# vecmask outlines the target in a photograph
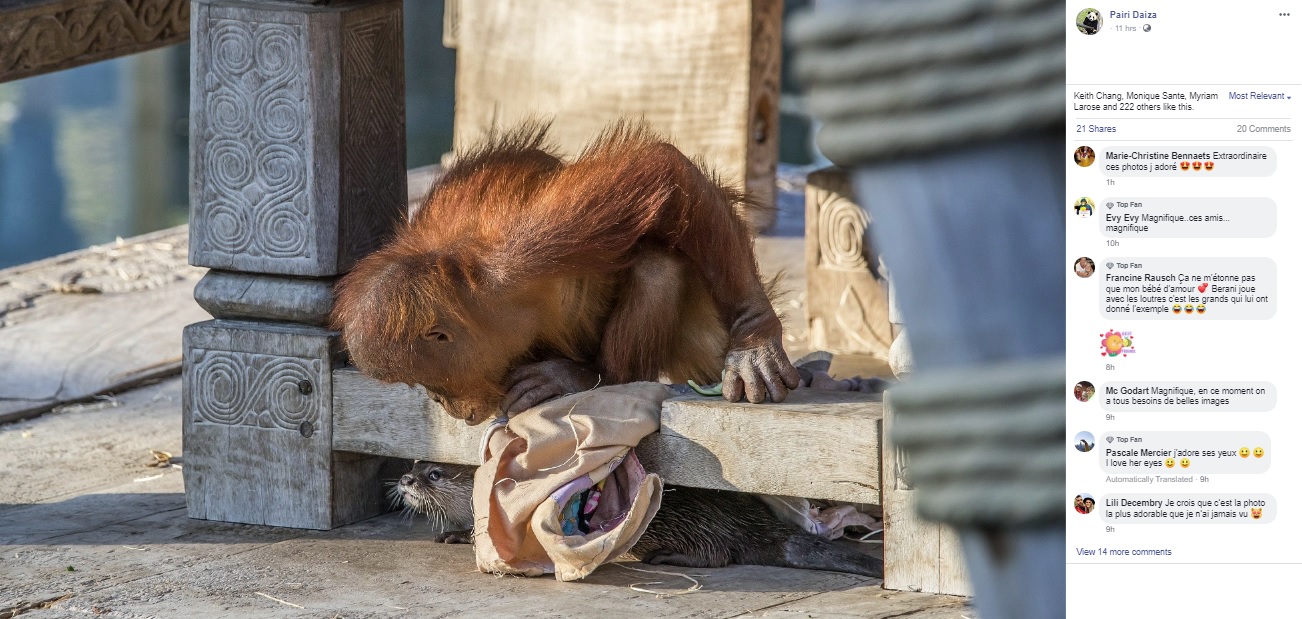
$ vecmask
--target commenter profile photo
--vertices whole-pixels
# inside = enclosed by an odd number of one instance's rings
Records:
[[[1092,8],[1085,8],[1078,12],[1076,19],[1076,26],[1079,32],[1088,35],[1093,35],[1098,33],[1101,28],[1101,14],[1099,10]]]
[[[1073,207],[1076,215],[1079,217],[1091,217],[1094,213],[1095,203],[1090,197],[1080,197],[1075,203]]]
[[[1090,381],[1080,381],[1073,387],[1073,395],[1079,402],[1088,402],[1096,394],[1096,388]]]
[[[1096,158],[1095,151],[1089,146],[1080,146],[1073,152],[1073,159],[1078,166],[1083,167],[1088,167],[1092,165]]]
[[[1074,445],[1077,450],[1084,453],[1091,451],[1095,446],[1095,440],[1091,432],[1085,431],[1081,431],[1075,437],[1075,441]]]
[[[1074,264],[1073,268],[1076,275],[1082,278],[1087,278],[1093,275],[1095,271],[1095,263],[1090,257],[1080,257]]]
[[[1095,499],[1088,493],[1083,493],[1075,496],[1074,501],[1074,507],[1077,513],[1084,514],[1092,513],[1095,507],[1096,503]]]

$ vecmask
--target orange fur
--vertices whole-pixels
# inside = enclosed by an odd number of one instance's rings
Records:
[[[456,416],[477,423],[495,414],[507,371],[524,362],[560,357],[597,368],[606,383],[658,378],[718,380],[726,352],[781,338],[781,326],[760,282],[748,230],[734,209],[743,199],[642,125],[617,122],[574,161],[566,165],[545,147],[546,126],[531,124],[492,139],[463,156],[430,191],[422,208],[387,246],[364,259],[338,284],[333,321],[358,368],[381,380],[423,385]]]

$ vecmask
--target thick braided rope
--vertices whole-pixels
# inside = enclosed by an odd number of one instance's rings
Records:
[[[1062,519],[1066,505],[1063,492],[1065,473],[1065,372],[1062,358],[989,364],[913,375],[910,380],[887,391],[894,413],[890,438],[905,455],[904,478],[917,489],[917,510],[925,518],[957,525],[984,526],[1014,526]]]
[[[794,15],[787,33],[797,52],[792,65],[795,75],[809,86],[808,111],[824,123],[816,141],[826,157],[842,165],[922,153],[1039,129],[1065,120],[1065,72],[1064,17],[1061,4],[1042,0],[933,0],[926,2],[900,1],[862,2],[849,7],[841,5]]]

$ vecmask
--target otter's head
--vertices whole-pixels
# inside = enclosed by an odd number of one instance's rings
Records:
[[[403,475],[390,489],[390,497],[396,507],[401,507],[429,517],[436,525],[444,528],[467,529],[473,526],[472,496],[475,467],[422,461],[415,461],[410,471]]]
[[[352,362],[366,375],[385,382],[420,385],[453,417],[474,425],[501,414],[502,382],[513,363],[527,353],[536,338],[537,321],[529,304],[504,290],[471,251],[431,251],[394,243],[362,259],[336,286],[336,301],[331,326],[340,331]]]

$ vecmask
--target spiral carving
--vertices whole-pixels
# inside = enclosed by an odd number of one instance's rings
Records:
[[[292,255],[300,253],[307,243],[307,238],[301,228],[298,217],[292,212],[286,209],[271,209],[259,223],[263,240],[268,250],[279,254]]]
[[[273,369],[268,379],[268,411],[278,427],[296,430],[300,428],[303,422],[316,422],[317,412],[314,400],[310,395],[304,395],[299,388],[299,383],[305,380],[310,382],[313,377],[304,367],[292,364],[283,364]]]
[[[191,394],[193,422],[227,425],[242,425],[300,432],[304,424],[317,425],[322,407],[321,390],[309,390],[306,394],[300,384],[315,384],[321,380],[322,362],[316,359],[202,349],[191,349],[191,366],[187,375]]]
[[[209,113],[215,129],[220,135],[242,135],[248,132],[252,116],[247,109],[247,102],[229,89],[221,89],[208,95]]]
[[[244,232],[248,226],[245,220],[244,212],[238,207],[226,201],[215,201],[207,207],[207,236],[212,239],[215,243],[227,245],[237,245],[243,242],[245,237]]]
[[[278,192],[285,189],[299,187],[303,185],[305,171],[301,163],[301,154],[285,144],[279,143],[267,143],[258,148],[254,158],[257,166],[256,174],[267,192]]]
[[[245,73],[253,67],[253,50],[248,40],[248,28],[243,27],[243,23],[230,20],[224,20],[213,25],[210,34],[212,42],[212,54],[213,70],[219,74],[237,75]]]
[[[298,68],[296,64],[297,52],[301,47],[298,29],[288,24],[262,23],[253,26],[258,44],[254,48],[257,69],[268,79],[274,80],[289,75]]]
[[[200,404],[196,410],[204,420],[227,425],[238,425],[245,416],[244,402],[247,391],[242,375],[243,371],[236,359],[229,355],[215,355],[197,370],[201,375],[194,382],[194,397]]]
[[[203,198],[195,206],[195,240],[204,252],[215,253],[238,265],[265,265],[267,259],[294,262],[314,261],[317,251],[312,217],[308,207],[309,157],[305,33],[301,25],[222,18],[209,15],[200,45],[205,45],[211,65],[204,87],[203,123],[194,138],[204,140],[200,169]]]
[[[246,144],[240,141],[231,139],[217,139],[209,142],[205,147],[207,152],[206,157],[213,180],[225,186],[232,187],[242,187],[250,183],[253,179],[252,154]]]
[[[256,110],[257,117],[262,120],[260,128],[267,139],[282,142],[291,142],[299,138],[304,128],[300,117],[301,111],[300,107],[293,97],[283,92],[271,92],[261,95],[257,103]]]
[[[819,263],[820,267],[838,270],[857,271],[868,269],[868,264],[864,249],[864,238],[868,222],[865,213],[857,204],[842,196],[830,192],[824,195],[818,206],[818,221]]]

